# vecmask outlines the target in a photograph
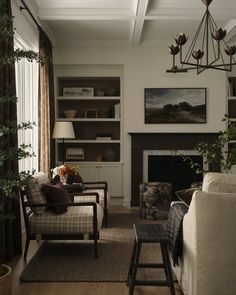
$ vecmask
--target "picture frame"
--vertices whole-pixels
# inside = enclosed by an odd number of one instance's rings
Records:
[[[66,159],[69,160],[83,160],[85,159],[85,155],[84,150],[83,148],[66,148]]]
[[[206,123],[206,101],[207,93],[206,88],[145,88],[144,92],[145,100],[144,106],[145,110],[145,124],[158,124],[163,123],[167,124],[174,123],[172,124],[184,123],[199,124]]]
[[[92,87],[64,87],[63,90],[63,96],[94,96],[94,88]]]

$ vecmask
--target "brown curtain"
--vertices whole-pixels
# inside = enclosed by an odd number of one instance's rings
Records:
[[[53,126],[55,118],[54,111],[54,88],[53,75],[52,52],[52,45],[49,39],[45,33],[39,28],[40,33],[39,42],[39,52],[40,56],[46,57],[44,64],[40,64],[39,83],[39,171],[49,172],[49,168],[55,167],[55,144],[52,138],[52,134]]]
[[[0,218],[0,262],[8,261],[12,259],[14,254],[21,254],[21,228],[19,199],[15,198],[6,198],[2,191],[0,189],[0,200],[2,207],[2,213],[5,215],[10,214],[16,217],[13,219],[4,219]],[[0,61],[0,125],[2,126],[11,121],[16,127],[17,123],[17,111],[16,100],[13,98],[16,96],[15,79],[15,64],[6,64]],[[6,37],[1,27],[2,33],[0,36],[0,57],[5,57],[12,56],[14,49],[13,35]],[[10,149],[18,146],[17,135],[17,131],[14,133],[9,134],[0,137],[0,152],[5,151],[9,151]],[[0,178],[2,178],[10,171],[18,171],[18,160],[9,160],[7,163],[0,167]],[[11,6],[11,1],[7,0],[0,0],[0,13],[1,19],[5,16],[12,17]],[[7,25],[9,30],[13,30],[12,20],[8,20]],[[10,96],[14,99],[3,102],[5,96]]]

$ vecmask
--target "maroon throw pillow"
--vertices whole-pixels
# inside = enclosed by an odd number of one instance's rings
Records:
[[[61,182],[59,182],[54,184],[50,183],[42,185],[41,188],[42,191],[45,195],[47,199],[48,203],[68,203],[70,202],[70,198],[68,193],[66,189],[63,186]],[[56,210],[54,211],[58,214],[65,213],[67,210],[67,205],[61,205],[59,206],[50,206],[51,209]]]
[[[53,184],[61,183],[60,178],[59,174],[58,176],[57,174],[55,177],[51,179],[50,183]]]

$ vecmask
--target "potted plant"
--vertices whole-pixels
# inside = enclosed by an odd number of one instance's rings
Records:
[[[216,140],[212,143],[201,142],[197,144],[197,146],[193,149],[203,156],[204,164],[207,164],[208,169],[206,170],[198,163],[194,162],[189,156],[183,156],[183,161],[189,161],[191,167],[195,170],[197,174],[209,172],[209,171],[214,172],[226,172],[231,169],[232,165],[236,164],[236,147],[231,147],[233,148],[228,149],[228,145],[231,141],[236,139],[236,128],[226,114],[222,121],[226,121],[227,127],[224,131],[220,131]]]
[[[13,17],[8,15],[9,5],[8,1],[2,1],[0,4],[0,45],[1,49],[0,64],[0,111],[1,115],[0,124],[0,237],[1,235],[0,243],[5,243],[4,237],[5,235],[5,223],[12,221],[15,217],[11,212],[8,207],[11,206],[11,201],[15,198],[19,198],[20,189],[25,185],[25,180],[32,171],[18,171],[18,160],[34,156],[31,145],[22,144],[17,147],[17,134],[18,130],[25,130],[34,127],[34,122],[24,122],[17,124],[16,114],[13,119],[7,119],[7,113],[16,113],[16,108],[17,98],[15,94],[14,79],[15,79],[14,72],[15,63],[25,57],[30,62],[34,60],[40,62],[42,60],[36,52],[29,50],[27,51],[18,49],[14,50],[13,47],[13,43],[14,29],[12,25]],[[11,285],[6,277],[11,272],[9,267],[3,264],[3,258],[0,252],[0,294],[10,294]],[[10,79],[8,75],[10,71],[13,74]]]

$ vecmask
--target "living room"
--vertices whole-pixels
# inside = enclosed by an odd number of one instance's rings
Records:
[[[219,133],[226,129],[225,114],[232,114],[232,123],[236,117],[234,100],[227,97],[235,96],[236,86],[236,65],[230,72],[213,69],[206,69],[198,75],[196,69],[185,72],[166,72],[173,67],[173,56],[169,52],[169,47],[173,44],[175,36],[182,31],[189,39],[183,50],[187,49],[205,11],[204,1],[197,0],[189,1],[157,1],[151,0],[115,1],[48,1],[38,0],[30,1],[12,0],[11,4],[15,34],[15,49],[20,44],[26,44],[25,48],[39,51],[39,27],[46,33],[52,45],[54,108],[50,110],[54,117],[51,123],[49,147],[51,145],[51,169],[64,163],[78,164],[78,170],[84,181],[107,181],[109,197],[108,229],[110,228],[109,219],[112,212],[139,212],[139,184],[149,181],[147,174],[148,168],[143,157],[148,151],[153,155],[171,155],[171,151],[188,154],[201,141],[211,142]],[[182,89],[190,94],[200,90],[203,97],[204,110],[202,114],[203,120],[199,122],[192,120],[155,122],[147,120],[148,94],[151,89],[173,90]],[[231,0],[223,1],[215,0],[210,3],[209,9],[217,24],[227,29],[226,40],[230,44],[236,44],[236,23],[235,18],[236,4]],[[24,268],[24,261],[21,257],[21,262],[17,264],[18,270],[13,283],[14,294],[28,294],[40,292],[44,294],[65,293],[67,286],[54,283],[19,283],[19,278]],[[120,286],[118,282],[100,283],[71,283],[70,289],[67,293],[79,292],[83,294],[91,294],[99,289],[101,294],[126,294],[128,290],[124,283]],[[43,151],[46,149],[40,135],[41,122],[37,115],[37,91],[32,92],[36,100],[28,120],[36,122],[34,133],[39,135],[32,145],[37,157],[31,157],[31,168],[42,172]],[[73,122],[74,138],[53,136],[53,127],[57,121]],[[66,90],[78,91],[79,87],[91,91],[87,98],[76,100],[66,95]],[[156,290],[162,294],[169,294],[168,287],[137,287],[141,294],[153,294]],[[39,72],[34,72],[30,77],[31,88],[38,88]],[[30,245],[28,261],[37,251],[37,244],[34,240]],[[71,161],[69,152],[82,153]],[[77,111],[71,118],[66,116],[66,110]],[[119,103],[119,113],[116,118],[113,108]],[[18,70],[17,75],[18,90],[22,71]],[[178,101],[172,100],[164,103],[171,104],[182,102],[182,98]],[[234,165],[229,172],[236,175],[236,169]],[[176,283],[176,294],[182,294]],[[81,109],[76,105],[83,100]],[[103,107],[112,113],[103,112]],[[172,182],[169,178],[160,181]],[[176,55],[176,65],[180,55]],[[223,62],[227,64],[228,55]],[[105,137],[99,142],[98,137]],[[19,102],[23,98],[19,94]]]

